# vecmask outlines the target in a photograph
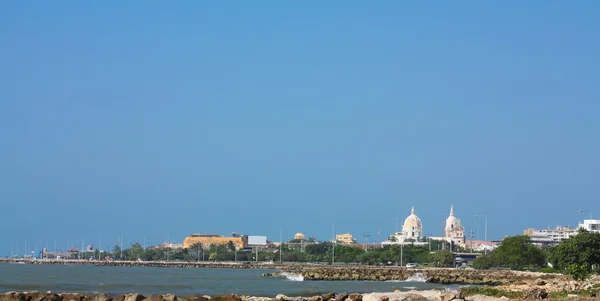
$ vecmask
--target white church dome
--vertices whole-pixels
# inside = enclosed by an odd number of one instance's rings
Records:
[[[456,218],[454,214],[453,205],[451,205],[450,214],[448,218],[446,220],[445,231],[461,231],[464,229],[463,228],[461,224],[460,219]]]
[[[412,229],[416,228],[418,229],[422,229],[422,223],[420,219],[416,214],[415,216],[415,210],[413,206],[411,212],[411,213],[405,220],[404,224],[403,229]]]

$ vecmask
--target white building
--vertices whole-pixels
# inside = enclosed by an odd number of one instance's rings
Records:
[[[464,228],[461,224],[461,220],[455,217],[454,212],[453,205],[451,205],[450,213],[448,218],[446,219],[445,232],[445,239],[447,242],[457,244],[462,246],[465,242]]]
[[[556,228],[540,229],[542,230],[530,229],[524,230],[523,234],[529,236],[532,242],[543,245],[556,245],[565,240],[569,238],[577,233],[577,229],[566,227],[557,226]]]
[[[410,239],[416,241],[423,237],[423,228],[422,223],[419,217],[415,213],[414,205],[411,210],[411,213],[405,220],[402,231],[402,239],[405,240]]]
[[[600,232],[600,220],[587,219],[589,220],[584,220],[583,223],[579,224],[579,228],[583,228],[589,231],[594,232]]]
[[[556,245],[565,240],[577,234],[579,229],[582,228],[592,232],[600,232],[600,220],[587,219],[580,223],[577,228],[565,227],[558,226],[555,228],[542,229],[538,230],[534,229],[530,229],[524,230],[524,234],[530,237],[532,242],[543,245]]]

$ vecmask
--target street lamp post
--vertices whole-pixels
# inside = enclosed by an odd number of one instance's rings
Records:
[[[484,232],[484,254],[487,255],[487,215],[474,215],[477,217],[483,217],[485,219]]]
[[[398,231],[398,225],[399,219],[394,217],[394,218],[391,219],[394,220],[395,220],[395,233],[399,232]]]
[[[334,227],[334,223],[333,222],[331,223],[332,227],[332,237],[331,241],[332,257],[332,266],[335,262],[335,244],[336,240]],[[325,222],[325,224],[328,224],[328,222]]]
[[[403,266],[403,253],[404,237],[404,233],[402,233],[401,238],[401,262],[400,266]]]
[[[279,261],[282,262],[282,226],[280,225],[274,225],[274,227],[280,227],[280,243],[279,256],[279,258],[280,256]]]

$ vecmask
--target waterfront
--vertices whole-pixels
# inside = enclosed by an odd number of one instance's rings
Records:
[[[382,292],[398,290],[405,291],[412,289],[423,290],[450,287],[438,284],[426,283],[417,277],[404,281],[393,282],[373,281],[299,281],[298,277],[292,274],[289,278],[275,277],[262,277],[263,273],[273,273],[275,269],[249,269],[205,268],[192,269],[182,268],[126,267],[115,267],[84,265],[53,265],[11,264],[0,264],[0,292],[15,291],[39,291],[93,293],[104,292],[112,295],[135,292],[145,294],[173,293],[178,296],[211,295],[220,295],[231,294],[273,297],[279,294],[294,296],[311,296],[329,292]]]

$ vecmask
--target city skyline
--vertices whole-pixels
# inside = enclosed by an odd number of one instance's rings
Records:
[[[63,244],[61,246],[60,240],[46,240],[46,243],[39,244],[31,241],[11,242],[10,247],[10,253],[3,255],[0,250],[0,256],[26,255],[38,254],[44,248],[48,248],[48,252],[61,252],[70,249],[74,249],[81,250],[91,246],[102,251],[111,252],[118,243],[125,249],[138,242],[143,248],[159,246],[165,244],[182,244],[185,237],[195,233],[187,233],[182,238],[166,236],[163,241],[157,240],[147,240],[145,236],[141,240],[137,239],[129,241],[121,236],[117,236],[116,241],[112,243],[108,239],[103,245],[101,239],[95,240],[93,237],[90,241],[83,237],[79,242],[76,240],[62,240]],[[301,233],[305,235],[307,239],[314,236],[318,242],[329,241],[334,233],[336,235],[350,233],[357,240],[357,244],[363,244],[361,236],[351,232],[337,231],[330,233],[328,237],[317,237],[301,231],[292,232],[283,234],[283,228],[281,228],[284,243],[293,240],[296,234]],[[464,232],[467,246],[470,241],[484,242],[485,237],[482,229],[465,227]],[[233,233],[240,235],[266,235],[269,242],[279,243],[279,237],[269,236],[263,233],[248,233],[238,232],[222,233],[218,232],[210,233],[206,232],[201,234],[215,234],[223,236],[229,236]],[[387,240],[388,236],[397,231],[395,227],[391,233],[375,233],[370,236],[371,240],[368,244],[380,244]],[[425,237],[441,238],[445,236],[445,231],[437,235],[424,230]],[[580,210],[577,211],[590,215],[581,220],[594,220],[590,210]],[[487,242],[501,241],[503,237],[499,238],[488,238]],[[523,230],[519,233],[508,234],[504,236],[523,235]],[[402,225],[400,224],[397,230],[402,233]],[[523,228],[524,231],[532,229],[535,227]],[[395,218],[391,219],[395,224]],[[554,227],[548,226],[548,230]],[[543,227],[535,229],[545,229]],[[577,226],[572,228],[576,230]],[[455,214],[454,216],[461,217]]]

